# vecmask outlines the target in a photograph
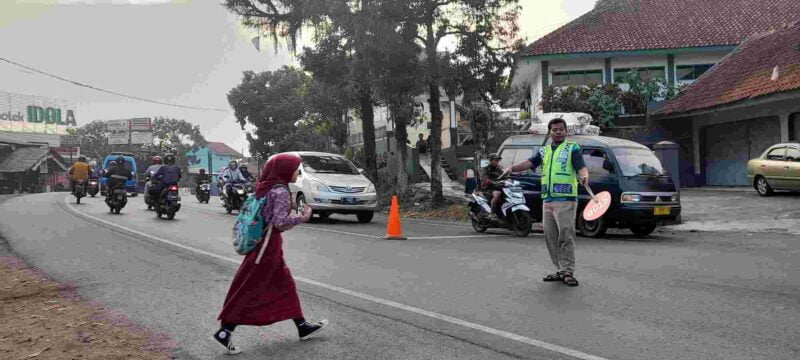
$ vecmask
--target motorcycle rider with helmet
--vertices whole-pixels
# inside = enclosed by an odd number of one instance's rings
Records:
[[[86,161],[86,157],[82,155],[78,157],[78,161],[71,166],[68,171],[71,176],[70,182],[71,190],[74,194],[76,182],[79,180],[88,180],[92,169]]]
[[[158,181],[158,184],[153,185],[150,190],[150,195],[158,201],[160,200],[162,191],[172,185],[178,184],[182,176],[181,168],[175,164],[176,158],[174,154],[166,154],[163,159],[164,165],[159,168],[157,172],[153,175],[152,180]]]
[[[238,168],[238,165],[236,161],[230,161],[228,166],[222,172],[220,177],[224,183],[224,190],[227,200],[234,196],[233,189],[233,184],[238,183],[246,182],[246,180]]]
[[[249,182],[255,182],[255,178],[253,176],[249,171],[247,167],[248,166],[243,164],[239,166],[239,168],[240,172],[245,180]]]
[[[115,160],[109,163],[109,167],[102,176],[109,179],[107,187],[110,190],[120,187],[124,188],[126,181],[132,179],[132,174],[130,170],[124,166],[125,160],[123,156],[118,156]]]

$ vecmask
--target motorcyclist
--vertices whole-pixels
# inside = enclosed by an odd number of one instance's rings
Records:
[[[78,161],[71,166],[68,171],[71,176],[70,184],[73,194],[75,190],[75,185],[77,181],[82,180],[87,181],[91,172],[91,167],[86,161],[86,157],[82,155],[78,157]]]
[[[242,164],[239,168],[242,176],[246,181],[251,182],[255,182],[255,178],[253,176],[249,171],[247,167],[247,165]]]
[[[150,177],[153,175],[163,166],[161,157],[159,156],[154,156],[152,159],[152,165],[151,165],[146,169],[145,174],[145,178],[150,181]]]
[[[159,182],[150,187],[150,195],[155,199],[160,199],[162,191],[172,185],[178,184],[182,176],[181,170],[179,166],[175,164],[176,158],[174,154],[168,154],[163,157],[164,165],[160,167],[152,178],[152,180]]]
[[[99,179],[102,173],[101,169],[97,166],[97,162],[93,160],[89,164],[90,168],[91,168],[89,176],[90,179]]]
[[[124,188],[126,181],[132,179],[132,173],[124,166],[125,160],[123,156],[119,156],[109,164],[109,168],[105,172],[103,177],[108,178],[108,189],[111,190],[121,187]]]
[[[503,184],[500,179],[504,173],[503,167],[499,164],[502,159],[499,155],[493,153],[489,155],[489,165],[483,170],[481,175],[482,181],[482,188],[485,196],[491,199],[492,214],[494,215],[496,210],[500,203],[502,195]]]
[[[205,169],[201,168],[199,171],[199,174],[195,177],[195,181],[197,185],[196,187],[196,191],[199,191],[199,185],[205,182],[206,183],[210,183],[211,179],[210,175],[207,174]]]
[[[236,161],[230,161],[228,166],[222,171],[221,178],[224,183],[224,191],[227,199],[230,199],[233,195],[233,184],[238,183],[247,182],[238,168],[238,165]]]

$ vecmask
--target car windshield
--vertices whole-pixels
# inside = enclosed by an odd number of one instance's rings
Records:
[[[303,156],[303,166],[304,170],[310,173],[328,173],[335,174],[358,175],[359,173],[357,168],[345,158],[330,156]]]
[[[666,172],[659,160],[649,149],[637,148],[615,148],[614,153],[624,176],[666,176]]]

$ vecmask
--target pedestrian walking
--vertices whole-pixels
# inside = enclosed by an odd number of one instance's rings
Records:
[[[578,178],[582,186],[588,184],[588,170],[584,163],[580,147],[575,143],[566,141],[567,129],[565,120],[557,118],[548,122],[548,133],[552,140],[551,146],[543,146],[531,158],[509,168],[506,172],[512,171],[517,172],[542,167],[541,187],[541,197],[543,201],[543,225],[548,251],[552,261],[556,268],[556,272],[543,277],[544,282],[560,281],[570,286],[579,286],[574,274],[575,268],[575,226],[577,210],[578,184]]]
[[[291,196],[288,190],[288,184],[296,181],[301,160],[298,156],[289,154],[276,156],[268,161],[257,184],[255,196],[259,198],[267,197],[267,201],[262,210],[264,222],[274,227],[260,263],[255,263],[259,251],[252,251],[245,256],[232,282],[219,317],[221,328],[214,334],[214,338],[226,348],[229,354],[236,354],[242,351],[231,342],[231,336],[237,325],[263,326],[286,320],[292,319],[297,327],[300,340],[305,340],[319,333],[327,325],[327,320],[309,322],[305,320],[294,281],[284,260],[282,246],[282,233],[311,218],[311,209],[307,206],[301,215],[291,215]]]

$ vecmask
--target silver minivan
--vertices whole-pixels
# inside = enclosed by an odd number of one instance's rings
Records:
[[[337,154],[318,152],[290,152],[302,158],[302,164],[300,168],[300,174],[296,183],[290,185],[295,208],[301,210],[306,206],[312,207],[313,213],[322,218],[326,218],[332,214],[355,214],[361,223],[368,223],[372,221],[374,213],[377,209],[377,192],[373,183],[363,175],[355,165],[345,157]]]

